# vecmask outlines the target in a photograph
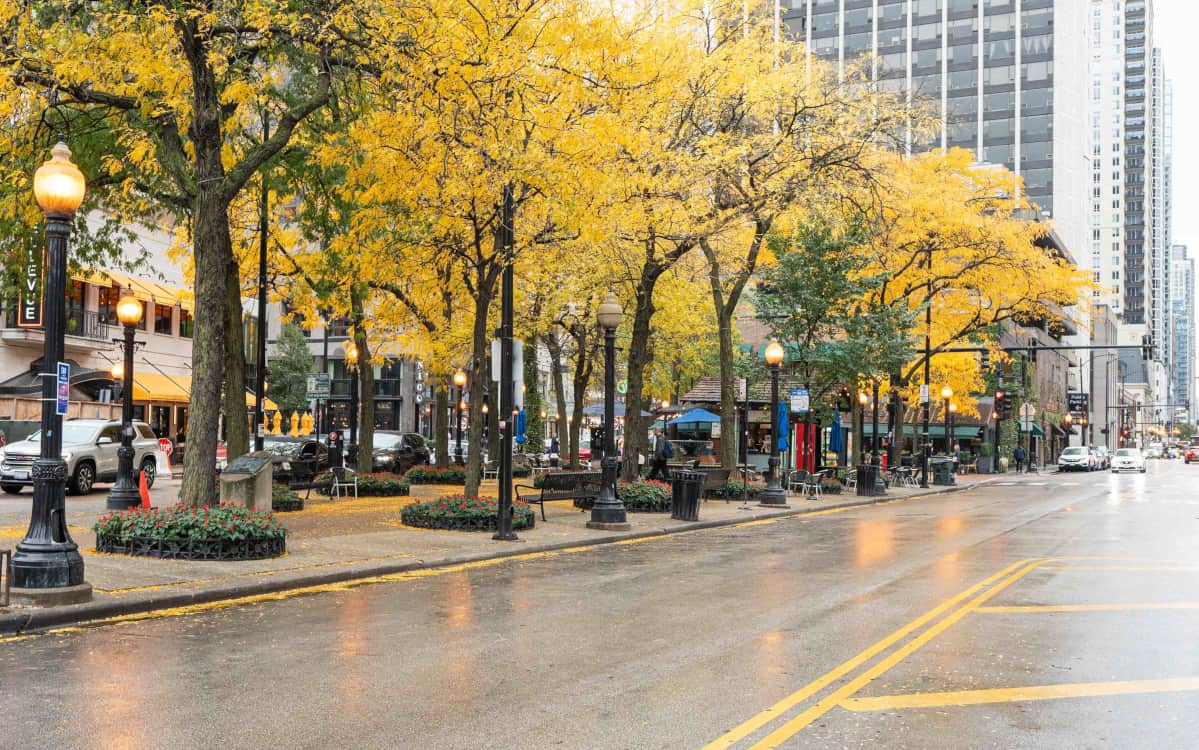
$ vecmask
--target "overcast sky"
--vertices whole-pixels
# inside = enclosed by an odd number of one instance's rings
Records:
[[[1199,213],[1196,201],[1199,197],[1199,144],[1192,135],[1191,127],[1199,120],[1199,93],[1191,67],[1194,63],[1195,30],[1199,27],[1199,8],[1194,0],[1156,0],[1154,27],[1157,45],[1163,49],[1167,76],[1173,81],[1174,100],[1173,119],[1173,168],[1174,182],[1173,205],[1173,241],[1177,244],[1187,244],[1190,257],[1199,259]]]

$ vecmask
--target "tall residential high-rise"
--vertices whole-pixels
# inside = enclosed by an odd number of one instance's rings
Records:
[[[1091,51],[1090,114],[1093,168],[1091,176],[1091,268],[1101,289],[1095,293],[1098,301],[1109,305],[1119,322],[1119,344],[1138,345],[1147,337],[1152,339],[1155,357],[1143,367],[1137,367],[1137,381],[1148,403],[1167,403],[1173,390],[1175,362],[1174,314],[1171,299],[1172,123],[1171,91],[1162,52],[1153,45],[1153,3],[1149,0],[1091,0]],[[1151,418],[1161,419],[1167,416],[1155,408]]]
[[[1192,407],[1195,387],[1196,325],[1194,297],[1195,291],[1195,268],[1194,259],[1189,258],[1186,245],[1172,245],[1170,297],[1173,359],[1171,373],[1170,404],[1186,404],[1185,421],[1192,421],[1198,404]],[[1172,412],[1176,419],[1181,416],[1176,407]]]
[[[787,31],[808,43],[809,52],[845,65],[867,52],[875,55],[871,73],[881,86],[912,99],[924,99],[939,111],[943,126],[939,138],[928,144],[909,138],[913,150],[936,147],[966,147],[975,152],[979,161],[1003,164],[1022,177],[1027,194],[1045,216],[1053,218],[1056,231],[1070,253],[1081,260],[1088,241],[1088,184],[1091,150],[1086,118],[1088,67],[1087,0],[784,0]]]

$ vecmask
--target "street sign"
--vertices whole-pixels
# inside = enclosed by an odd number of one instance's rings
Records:
[[[1020,417],[1022,421],[1031,421],[1035,415],[1036,411],[1035,407],[1030,403],[1026,402],[1021,405],[1019,412]]]
[[[1089,394],[1084,392],[1067,392],[1068,410],[1073,413],[1084,413],[1089,412]]]
[[[790,399],[791,411],[795,413],[805,414],[809,411],[810,403],[809,392],[807,388],[794,388],[790,390]]]
[[[331,396],[331,375],[324,373],[308,374],[306,385],[306,398],[311,399],[322,399]]]
[[[69,403],[69,389],[70,367],[69,363],[63,362],[57,363],[56,402],[56,414],[61,416],[67,414]]]
[[[160,450],[168,457],[173,453],[173,446],[171,442],[168,438],[160,438],[158,442]]]
[[[623,379],[616,382],[616,392],[621,395],[627,394],[628,387],[627,380]]]
[[[1020,430],[1023,432],[1028,433],[1032,432],[1034,421],[1031,417],[1026,418],[1022,417],[1021,421]]]
[[[747,400],[747,382],[746,378],[737,378],[738,390],[738,400],[744,402]]]
[[[929,384],[922,384],[920,387],[920,396],[919,394],[920,403],[924,404],[929,403]]]

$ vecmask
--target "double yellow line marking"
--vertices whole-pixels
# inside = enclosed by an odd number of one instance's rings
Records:
[[[752,746],[754,750],[776,747],[849,698],[870,682],[883,674],[990,599],[1050,559],[1044,557],[1019,561],[963,591],[900,628],[805,686],[705,746],[703,750],[717,750],[729,747],[755,734],[811,698],[930,623],[935,623],[878,662],[773,731]]]

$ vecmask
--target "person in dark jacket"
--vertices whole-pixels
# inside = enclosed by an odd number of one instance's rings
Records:
[[[669,457],[668,441],[658,428],[654,428],[651,443],[651,461],[650,470],[647,478],[667,480],[667,461]]]

